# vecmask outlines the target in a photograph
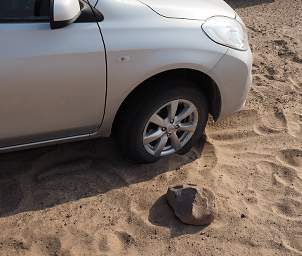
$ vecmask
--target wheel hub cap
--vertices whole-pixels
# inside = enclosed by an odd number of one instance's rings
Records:
[[[155,156],[164,156],[172,154],[184,147],[194,134],[198,123],[198,113],[195,106],[192,102],[182,99],[171,101],[159,108],[150,118],[145,127],[143,137],[143,143],[146,151]]]
[[[166,129],[166,132],[169,133],[176,132],[178,128],[177,129],[176,125],[172,125],[170,123]]]

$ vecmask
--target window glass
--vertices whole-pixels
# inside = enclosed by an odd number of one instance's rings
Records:
[[[50,0],[0,0],[0,20],[38,20],[49,19],[49,12]]]

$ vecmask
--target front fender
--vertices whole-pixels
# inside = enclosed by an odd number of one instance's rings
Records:
[[[132,17],[128,19],[124,17],[122,22],[117,18],[111,18],[104,14],[105,20],[99,23],[103,35],[106,48],[107,58],[107,101],[104,120],[99,131],[102,135],[106,136],[110,134],[111,127],[116,114],[121,104],[132,91],[146,80],[155,75],[165,71],[182,68],[191,69],[208,74],[225,54],[227,50],[226,47],[216,44],[207,37],[201,29],[201,21],[194,21],[167,19],[163,18],[157,15],[149,15],[143,23],[141,18]]]

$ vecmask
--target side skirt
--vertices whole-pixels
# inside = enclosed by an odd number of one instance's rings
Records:
[[[15,151],[28,149],[42,147],[42,146],[46,146],[58,144],[61,144],[69,142],[73,142],[91,139],[95,138],[100,137],[97,133],[92,133],[94,134],[88,134],[73,136],[55,139],[46,140],[42,141],[35,142],[23,144],[10,146],[0,148],[0,153],[10,152]]]

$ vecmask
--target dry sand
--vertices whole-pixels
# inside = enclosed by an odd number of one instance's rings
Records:
[[[0,255],[63,255],[67,256],[86,255],[302,255],[302,54],[302,0],[231,0],[231,5],[235,7],[246,23],[249,30],[250,40],[255,56],[253,89],[250,93],[245,110],[219,123],[210,123],[206,131],[207,141],[203,149],[196,148],[184,156],[176,156],[152,165],[136,166],[127,163],[119,156],[110,140],[89,141],[9,154],[0,156]],[[169,185],[192,183],[209,188],[215,193],[219,212],[214,222],[209,227],[192,227],[181,224],[173,215],[163,197]]]

